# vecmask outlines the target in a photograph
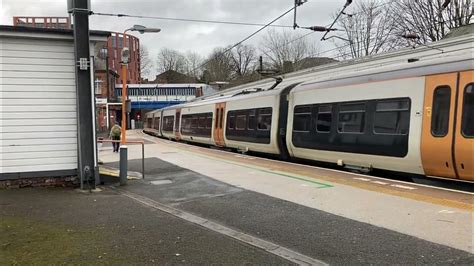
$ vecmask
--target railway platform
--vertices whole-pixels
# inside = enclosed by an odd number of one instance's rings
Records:
[[[114,189],[125,197],[153,209],[170,214],[178,218],[277,256],[291,263],[308,264],[439,264],[449,263],[470,264],[474,262],[473,251],[473,193],[460,191],[303,165],[277,161],[159,139],[145,134],[140,131],[128,131],[128,139],[145,140],[145,179],[131,180],[127,186]],[[132,145],[129,149],[129,170],[141,172],[141,147]],[[105,145],[100,150],[99,157],[107,167],[118,167],[119,156]]]

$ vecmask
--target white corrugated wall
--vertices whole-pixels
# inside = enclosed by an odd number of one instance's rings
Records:
[[[7,173],[42,172],[72,170],[77,168],[77,156],[76,96],[74,58],[74,49],[72,41],[4,37],[0,36],[0,175]]]

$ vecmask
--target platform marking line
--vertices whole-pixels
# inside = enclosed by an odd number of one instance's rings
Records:
[[[373,181],[371,182],[376,184],[383,185],[387,185],[390,184],[385,182],[379,181]]]
[[[406,191],[395,190],[380,186],[376,188],[369,186],[369,183],[349,183],[343,180],[326,177],[333,182],[358,188],[378,193],[382,193],[394,196],[396,196],[443,206],[455,208],[474,212],[474,204],[466,203],[453,200],[436,198],[431,196],[416,194]],[[391,182],[396,183],[410,185],[414,185],[418,187],[423,187],[435,190],[446,191],[461,194],[474,195],[474,193],[467,192],[421,184],[415,184],[398,180],[390,180]],[[313,169],[328,171],[341,174],[358,176],[363,177],[367,177],[365,175],[354,173],[348,173],[344,171],[313,166],[298,164],[290,162],[280,162],[283,163]],[[187,151],[186,146],[190,146],[182,143],[172,143],[182,147],[178,147],[158,138],[154,137],[153,142],[157,144],[159,143],[177,149],[184,151]],[[233,154],[229,152],[218,150],[211,150],[214,152],[219,152],[227,154]],[[259,160],[278,162],[278,161],[265,158],[259,158]],[[379,180],[387,181],[387,179],[373,176],[371,178]],[[320,178],[325,178],[321,176]]]
[[[275,162],[279,162],[291,165],[313,169],[321,170],[344,174],[349,174],[354,176],[367,177],[367,175],[360,174],[356,173],[349,173],[346,171],[334,169],[327,168],[301,164],[290,162],[285,161],[281,161],[260,157],[257,158],[260,160]],[[390,182],[410,185],[414,185],[419,187],[423,187],[431,189],[451,192],[470,195],[474,195],[474,193],[458,190],[440,187],[438,187],[422,184],[414,184],[409,182],[398,180],[390,180]],[[144,134],[146,133],[141,132],[144,138],[156,144],[160,143],[169,146],[173,146],[169,143],[170,141],[162,139],[155,137],[151,137],[154,139],[150,139],[150,135]],[[227,151],[212,149],[213,152],[217,152],[229,154],[234,154]],[[387,181],[387,178],[380,177],[374,176],[369,176],[373,179],[377,179],[380,180]],[[188,144],[176,142],[173,142],[173,144],[177,144],[184,147],[191,146]],[[249,157],[251,156],[245,155],[240,155],[243,156]],[[472,183],[471,181],[467,183]],[[176,147],[174,148],[181,149]]]
[[[393,187],[404,189],[411,190],[416,190],[417,188],[406,186],[394,184],[390,186]]]
[[[118,169],[109,168],[100,166],[99,169],[99,173],[100,175],[104,175],[114,177],[119,178],[120,174],[120,170]],[[136,176],[127,175],[127,179],[130,180],[135,180],[142,179]],[[130,174],[130,171],[129,172]]]
[[[451,214],[455,213],[455,211],[447,210],[442,210],[437,213],[442,213]]]
[[[357,180],[367,182],[371,181],[371,179],[358,177],[355,177],[352,179]]]
[[[238,163],[223,159],[218,159],[214,157],[209,156],[194,152],[192,151],[184,150],[182,151],[190,153],[195,156],[205,158],[211,160],[215,160],[229,164],[238,166],[266,173],[278,175],[296,180],[308,182],[319,186],[316,187],[320,189],[327,188],[331,188],[334,186],[332,185],[316,181],[309,177],[302,176],[288,173],[274,170],[267,170],[267,169],[255,166],[250,166],[240,163]]]
[[[141,204],[149,207],[169,214],[176,217],[205,228],[219,234],[223,235],[260,249],[299,265],[329,265],[322,261],[302,254],[298,252],[282,246],[237,230],[184,211],[168,206],[143,196],[111,186],[111,189],[126,197],[127,197]]]

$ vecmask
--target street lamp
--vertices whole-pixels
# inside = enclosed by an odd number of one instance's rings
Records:
[[[126,144],[126,128],[127,124],[126,117],[126,108],[127,86],[127,73],[126,69],[129,62],[129,58],[130,52],[126,45],[126,37],[127,37],[126,33],[129,31],[137,31],[141,34],[148,33],[157,33],[162,30],[158,28],[148,28],[144,26],[140,25],[134,25],[133,27],[125,30],[122,37],[123,38],[122,57],[122,134],[121,143],[122,145]]]

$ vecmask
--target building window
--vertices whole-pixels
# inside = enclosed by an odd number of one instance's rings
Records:
[[[394,100],[384,100],[376,102],[376,110],[374,118],[374,133],[381,134],[403,135],[407,135],[409,130],[410,118],[410,99],[396,99]]]
[[[311,106],[298,106],[294,108],[294,112],[293,131],[308,132],[311,130]]]
[[[345,103],[340,105],[339,117],[338,124],[338,131],[341,133],[363,133],[365,126],[365,103]]]
[[[466,137],[474,137],[474,84],[470,84],[465,88],[464,92],[462,120],[462,134]]]
[[[319,133],[328,133],[331,131],[332,119],[332,105],[322,105],[318,107],[317,121],[316,124],[316,131]]]
[[[433,137],[443,137],[447,135],[449,127],[450,106],[451,100],[451,88],[448,86],[443,86],[435,89],[433,99],[432,111],[431,130]]]

